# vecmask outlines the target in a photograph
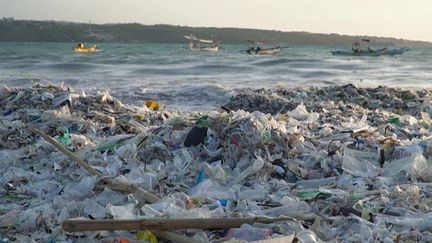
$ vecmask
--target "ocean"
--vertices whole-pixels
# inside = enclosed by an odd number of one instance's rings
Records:
[[[340,57],[331,55],[331,50],[349,50],[351,46],[291,46],[276,56],[256,56],[248,55],[240,51],[247,49],[247,45],[234,45],[222,44],[222,49],[218,52],[191,52],[186,44],[145,44],[99,43],[100,52],[87,54],[76,54],[72,52],[74,43],[0,43],[0,84],[18,87],[28,87],[34,84],[58,83],[62,81],[74,89],[89,92],[108,89],[112,95],[127,103],[142,105],[145,100],[153,99],[167,105],[168,110],[187,110],[196,111],[212,109],[226,103],[237,91],[248,88],[270,88],[278,86],[292,87],[303,86],[341,85],[351,83],[362,87],[384,85],[393,87],[428,88],[432,87],[432,49],[413,49],[399,56],[363,57]]]

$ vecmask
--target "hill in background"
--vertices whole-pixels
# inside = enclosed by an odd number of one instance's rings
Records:
[[[213,37],[227,44],[246,44],[248,39],[263,41],[268,44],[309,45],[350,45],[355,37],[353,36],[334,34],[320,34],[304,32],[287,32],[268,30],[233,28],[208,28],[165,25],[143,25],[134,23],[130,24],[89,24],[68,22],[52,21],[15,20],[11,18],[0,19],[0,41],[5,42],[15,41],[20,42],[113,42],[140,43],[185,43],[184,35],[193,34],[203,38],[208,38]],[[365,36],[359,36],[362,38],[370,38],[374,45],[393,46],[424,47],[432,47],[432,42],[406,40],[402,39]]]

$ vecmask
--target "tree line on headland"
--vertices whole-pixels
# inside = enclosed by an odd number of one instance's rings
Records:
[[[321,34],[305,32],[287,32],[272,30],[268,30],[237,28],[190,27],[184,26],[162,25],[144,25],[136,23],[112,24],[95,24],[53,21],[16,20],[11,18],[0,19],[0,42],[114,42],[137,43],[183,43],[186,41],[183,36],[191,34],[204,38],[213,38],[221,41],[226,44],[246,44],[248,40],[252,40],[261,41],[267,44],[312,45],[350,45],[356,37],[352,36],[336,34]],[[392,46],[425,47],[432,47],[432,42],[416,41],[383,37],[359,36],[359,38],[369,38],[375,45]]]

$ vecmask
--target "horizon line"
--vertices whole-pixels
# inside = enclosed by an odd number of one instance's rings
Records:
[[[269,29],[249,27],[231,27],[223,26],[225,27],[207,26],[191,26],[187,25],[159,23],[149,24],[145,24],[137,22],[132,22],[102,23],[92,23],[89,19],[89,23],[66,20],[62,20],[46,19],[42,20],[32,19],[16,19],[13,17],[1,17],[1,20],[10,19],[14,21],[25,21],[56,22],[62,22],[79,24],[100,25],[115,25],[132,24],[136,24],[144,26],[155,26],[159,25],[172,26],[182,27],[197,28],[232,29],[239,29],[254,30],[269,31],[289,33],[301,33],[316,34],[331,35],[335,35],[351,37],[364,37],[385,38],[399,40],[403,40],[410,41],[427,43],[432,44],[432,41],[426,40],[422,40],[408,39],[395,37],[372,35],[363,34],[355,35],[345,34],[332,32],[332,33],[319,32],[301,31],[284,30],[276,29]]]

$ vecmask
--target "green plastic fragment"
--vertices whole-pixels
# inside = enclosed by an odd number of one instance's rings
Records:
[[[263,134],[263,142],[266,143],[270,142],[272,138],[271,135],[272,134],[268,131],[265,131]]]
[[[301,200],[310,200],[318,198],[326,198],[330,196],[330,194],[321,192],[319,191],[301,191],[297,193],[296,192],[296,196]]]
[[[398,124],[400,123],[400,121],[399,117],[392,117],[388,118],[388,121],[389,123]]]
[[[65,131],[62,137],[61,135],[59,138],[60,142],[66,145],[69,144],[71,138],[71,134],[70,134],[68,129],[66,128],[65,127]]]
[[[350,194],[350,197],[351,199],[357,201],[355,200],[360,200],[364,198],[363,194],[356,192],[352,192],[354,193]]]
[[[207,127],[208,127],[208,117],[206,114],[205,116],[201,116],[198,120],[197,119],[196,126],[200,128]]]

